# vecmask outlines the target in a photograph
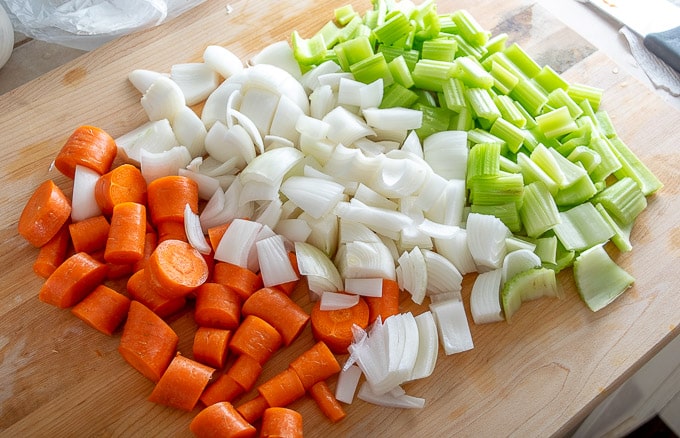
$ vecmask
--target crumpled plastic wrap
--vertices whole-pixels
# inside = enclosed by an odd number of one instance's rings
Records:
[[[117,37],[160,24],[196,6],[206,0],[0,0],[0,4],[5,8],[16,31],[35,39],[83,50],[91,50]]]

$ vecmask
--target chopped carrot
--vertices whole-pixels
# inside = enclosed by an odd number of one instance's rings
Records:
[[[225,233],[231,222],[228,222],[221,225],[215,226],[208,229],[208,239],[214,252],[216,250],[219,243],[221,239]]]
[[[99,262],[86,253],[79,252],[71,256],[64,261],[43,284],[39,293],[39,299],[46,303],[54,305],[60,308],[66,308],[71,307],[79,302],[96,287],[103,282],[106,275],[107,268],[105,264]]]
[[[147,229],[145,236],[144,253],[142,259],[136,262],[133,267],[133,271],[136,272],[144,268],[147,262],[153,251],[157,245],[157,236],[156,232],[152,230],[150,231]]]
[[[304,388],[308,390],[317,382],[326,380],[329,377],[341,371],[340,365],[332,352],[324,342],[320,341],[300,355],[290,363],[290,368],[296,372],[302,383]]]
[[[262,417],[262,422],[260,432],[260,438],[303,438],[303,417],[299,412],[285,407],[270,407],[265,410]]]
[[[240,322],[241,314],[241,301],[239,295],[230,288],[219,283],[205,282],[196,289],[196,298],[194,316],[196,323],[200,326],[227,329],[233,329],[237,328]]]
[[[107,262],[118,264],[132,264],[142,259],[144,255],[146,232],[146,207],[142,204],[131,202],[125,202],[114,205],[109,232],[106,243],[104,256]]]
[[[70,234],[66,223],[60,229],[55,236],[50,239],[47,243],[40,247],[39,252],[33,264],[33,270],[38,276],[47,279],[66,258],[70,243]]]
[[[230,402],[234,400],[245,392],[241,386],[230,376],[226,374],[222,374],[217,380],[209,384],[200,397],[201,402],[208,406],[220,402],[226,401]]]
[[[319,341],[324,341],[335,354],[346,354],[349,346],[353,338],[352,328],[355,324],[360,327],[365,329],[368,325],[369,315],[369,309],[363,297],[359,297],[359,302],[355,305],[349,308],[333,310],[321,310],[320,306],[321,300],[317,301],[311,312],[311,323],[313,336]]]
[[[199,327],[194,335],[193,348],[193,356],[195,360],[211,367],[218,369],[222,369],[225,365],[229,349],[229,341],[231,337],[231,331],[223,329],[207,327]]]
[[[346,417],[346,412],[333,393],[330,389],[326,381],[319,381],[307,390],[311,396],[324,414],[331,422],[335,423]]]
[[[23,209],[18,222],[18,233],[31,244],[36,247],[41,247],[57,234],[63,225],[69,220],[71,212],[71,205],[70,201],[64,194],[60,188],[51,180],[47,180],[36,189],[28,200]]]
[[[295,252],[289,252],[288,257],[293,268],[299,280],[295,280],[288,282],[279,284],[272,287],[281,291],[287,295],[290,296],[300,282],[299,278],[301,277],[297,264],[297,258]]]
[[[190,423],[190,431],[198,438],[252,438],[257,435],[257,431],[255,427],[248,423],[234,406],[228,402],[221,402],[210,405],[199,412]]]
[[[101,175],[109,171],[117,153],[117,146],[114,139],[106,132],[100,128],[92,126],[85,125],[77,127],[67,140],[57,155],[54,162],[55,167],[63,174],[72,179],[74,178],[75,170],[76,165],[82,165],[91,169],[97,172]]]
[[[230,348],[232,352],[238,355],[248,355],[257,361],[262,365],[282,346],[282,339],[280,333],[266,321],[254,315],[247,315],[233,334],[230,343]]]
[[[246,402],[241,404],[236,408],[237,410],[247,422],[252,424],[258,421],[262,416],[264,412],[269,406],[266,400],[261,394]]]
[[[133,271],[133,264],[117,264],[106,262],[107,268],[108,268],[107,273],[107,279],[112,280],[120,279],[129,276]]]
[[[174,331],[164,320],[138,301],[132,300],[130,306],[118,349],[124,360],[146,377],[153,381],[158,382],[175,355],[179,339],[178,335]]]
[[[188,237],[187,237],[184,225],[182,222],[164,221],[157,224],[156,223],[156,227],[158,232],[158,243],[168,240],[178,240],[188,242]]]
[[[206,281],[209,273],[207,264],[199,251],[194,248],[188,243],[177,240],[167,240],[158,244],[148,260],[146,270],[151,279],[160,285],[158,292],[169,298],[176,298],[186,296]]]
[[[119,327],[127,315],[130,304],[130,299],[116,291],[104,285],[99,285],[81,301],[74,306],[71,310],[73,314],[95,329],[105,334],[110,335]]]
[[[287,295],[280,291],[272,288],[261,288],[250,296],[244,303],[242,307],[242,313],[245,315],[255,315],[267,321],[281,333],[283,339],[284,345],[288,346],[296,339],[305,327],[311,316]]]
[[[69,230],[72,243],[75,251],[80,252],[93,253],[105,247],[110,229],[110,224],[104,215],[99,215],[69,224]]]
[[[100,177],[95,185],[94,192],[95,200],[104,214],[111,215],[113,211],[114,206],[123,202],[133,202],[146,205],[147,197],[147,185],[140,170],[136,167],[130,164],[123,164],[114,168]]]
[[[374,322],[380,315],[383,322],[390,316],[395,315],[399,313],[399,307],[400,291],[398,283],[394,280],[388,279],[383,279],[382,284],[382,295],[379,297],[364,297],[369,307],[369,324]]]
[[[239,356],[229,368],[225,374],[229,376],[246,391],[251,391],[262,372],[262,365],[255,359],[246,354],[244,354]]]
[[[214,268],[213,276],[214,281],[229,287],[237,292],[243,301],[247,300],[253,293],[263,287],[262,277],[244,267],[225,262],[216,262]]]
[[[129,278],[126,285],[126,289],[129,295],[135,300],[143,304],[156,314],[162,318],[167,317],[177,312],[186,305],[186,297],[172,298],[168,298],[159,294],[157,291],[158,287],[154,287],[149,280],[146,274],[146,270],[143,269],[132,274]]]
[[[177,354],[172,360],[170,364],[155,386],[148,399],[151,402],[187,411],[193,410],[199,400],[200,396],[210,380],[215,370],[213,368],[181,355]]]
[[[287,368],[272,377],[257,387],[258,391],[267,402],[270,407],[283,407],[304,396],[305,390],[297,374],[291,368]]]
[[[198,184],[190,178],[183,176],[171,175],[156,179],[147,185],[147,199],[149,211],[152,223],[157,226],[160,222],[170,221],[183,223],[185,206],[188,204],[194,213],[198,213]]]

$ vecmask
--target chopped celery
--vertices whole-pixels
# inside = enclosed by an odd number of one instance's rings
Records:
[[[608,186],[594,197],[592,202],[596,204],[602,204],[615,220],[624,225],[632,223],[637,216],[646,208],[647,204],[646,199],[637,183],[631,177],[625,177]]]
[[[489,38],[485,45],[486,51],[487,51],[487,55],[492,53],[501,52],[505,50],[508,37],[508,33],[500,33]]]
[[[359,16],[354,10],[351,4],[346,5],[335,9],[334,12],[335,21],[342,26],[344,26],[352,20],[353,18]]]
[[[310,65],[319,64],[324,58],[326,50],[326,45],[322,34],[320,33],[315,34],[312,38],[308,39],[301,37],[297,31],[293,31],[291,38],[291,42],[295,58],[300,63],[304,65]]]
[[[521,222],[516,203],[510,202],[511,203],[506,203],[491,205],[487,205],[471,204],[471,212],[476,213],[493,216],[501,220],[510,231],[514,233],[521,231]]]
[[[601,162],[601,158],[599,154],[594,150],[586,146],[580,145],[582,146],[577,146],[571,151],[566,158],[575,163],[578,163],[590,174],[597,168]]]
[[[401,85],[406,88],[411,88],[414,84],[413,78],[403,55],[401,55],[388,62],[388,66],[391,74],[395,82]]]
[[[602,98],[603,90],[599,88],[583,84],[571,83],[567,89],[567,92],[574,101],[579,102],[586,99],[594,110],[597,111],[599,107]]]
[[[597,311],[605,307],[617,298],[634,283],[635,278],[613,261],[602,245],[596,245],[580,254],[574,261],[573,272],[577,290],[582,299],[592,311]]]
[[[418,95],[413,91],[396,82],[384,89],[383,98],[379,107],[382,108],[403,107],[407,108],[412,106],[418,99]]]
[[[508,95],[521,79],[501,64],[492,60],[489,72],[494,79],[494,86],[498,91],[504,95]]]
[[[548,138],[555,138],[569,133],[577,129],[578,127],[574,119],[571,115],[569,110],[565,105],[551,111],[536,116],[536,121],[538,125],[538,129]]]
[[[602,217],[593,204],[589,201],[565,211],[560,212],[560,223],[554,226],[553,229],[557,237],[567,250],[581,251],[606,242],[614,235],[614,232],[608,223]]]
[[[490,129],[490,133],[503,140],[511,152],[516,153],[522,145],[524,141],[524,134],[522,130],[500,116],[494,122]]]
[[[632,250],[632,245],[630,241],[629,235],[616,221],[609,213],[602,204],[598,203],[594,205],[598,211],[611,227],[614,231],[614,235],[611,239],[615,246],[622,252],[628,252]]]
[[[500,144],[496,143],[480,143],[473,146],[469,151],[467,163],[467,174],[466,176],[468,184],[475,178],[482,177],[496,176],[500,174]]]
[[[459,78],[450,78],[442,84],[442,89],[444,100],[446,107],[453,111],[457,112],[467,107],[467,102],[465,96],[465,86]]]
[[[616,136],[616,132],[613,123],[610,118],[607,112],[602,110],[596,112],[595,115],[596,120],[601,133],[608,138],[612,138]]]
[[[468,88],[464,91],[471,108],[478,118],[486,119],[492,122],[501,116],[500,111],[494,102],[489,90],[482,88]]]
[[[609,141],[613,151],[621,164],[621,168],[613,173],[619,179],[628,176],[638,183],[644,195],[647,196],[655,192],[663,186],[660,180],[649,169],[628,147],[617,135]]]
[[[350,66],[350,70],[356,80],[368,84],[382,78],[384,86],[390,85],[394,82],[387,63],[382,53],[377,53],[351,65]]]
[[[454,12],[451,17],[453,22],[455,23],[459,34],[469,43],[475,46],[482,47],[487,43],[491,33],[485,30],[468,11],[462,9]]]
[[[339,64],[345,71],[349,70],[349,67],[354,64],[370,57],[374,54],[372,46],[369,39],[366,37],[358,37],[335,45],[333,49],[337,56]]]
[[[541,69],[533,78],[542,88],[551,93],[557,89],[562,89],[566,91],[569,85],[567,81],[562,78],[552,67],[545,65]]]
[[[530,114],[534,117],[540,114],[548,99],[547,94],[537,85],[532,81],[524,78],[517,83],[510,93],[510,96],[521,104],[526,110]]]
[[[558,240],[555,235],[550,236],[540,237],[534,240],[535,244],[534,252],[539,256],[543,265],[549,264],[554,265],[556,264],[557,256],[556,258],[557,250]]]
[[[452,62],[424,59],[420,59],[416,64],[412,72],[412,76],[416,87],[427,90],[436,91],[442,91],[444,83],[450,78],[455,76],[457,65]]]
[[[447,130],[451,121],[452,112],[446,108],[434,107],[422,104],[417,104],[412,107],[421,111],[422,111],[422,126],[415,131],[421,140],[436,132]]]
[[[510,323],[512,316],[520,309],[522,302],[533,300],[543,297],[552,297],[561,298],[561,294],[556,281],[555,271],[541,267],[539,268],[534,268],[518,273],[508,280],[503,286],[501,293],[501,301],[506,320]]]
[[[541,68],[531,56],[527,54],[525,50],[516,43],[514,43],[507,47],[504,52],[509,59],[529,78],[533,78],[541,72]]]
[[[583,110],[567,93],[564,89],[560,88],[556,88],[548,94],[548,99],[547,104],[555,108],[566,107],[568,110],[570,115],[574,120],[582,114],[583,114]]]
[[[421,56],[424,59],[428,59],[451,62],[453,61],[457,50],[457,43],[454,39],[448,38],[438,38],[430,40],[424,41],[422,45]]]
[[[490,89],[494,84],[494,77],[486,71],[476,58],[468,56],[462,56],[455,59],[458,68],[456,72],[458,78],[460,78],[466,86],[473,88],[479,88]]]
[[[556,225],[560,223],[560,215],[556,204],[546,185],[539,181],[537,181],[529,184],[525,187],[523,201],[519,212],[528,237],[538,237]]]
[[[547,189],[551,195],[556,195],[558,191],[558,185],[540,166],[533,161],[525,154],[520,152],[517,156],[517,162],[520,167],[520,171],[523,175],[526,184],[534,182],[541,182]]]
[[[599,165],[589,172],[593,181],[603,181],[622,167],[622,163],[614,152],[610,142],[606,138],[598,137],[591,138],[588,147],[599,155],[600,159]]]
[[[497,175],[486,176],[478,175],[470,180],[469,185],[470,194],[469,197],[471,203],[478,205],[497,205],[515,203],[515,210],[521,204],[524,192],[524,182],[521,174],[511,173],[500,173]]]
[[[495,96],[494,101],[500,112],[503,119],[519,128],[523,128],[527,125],[527,120],[518,108],[514,100],[513,100],[508,96],[503,94]]]
[[[388,12],[383,23],[374,28],[373,31],[379,41],[388,45],[392,45],[398,40],[411,31],[411,25],[407,17],[400,11],[393,10],[395,11]]]
[[[488,143],[495,143],[505,148],[505,141],[497,137],[486,130],[478,128],[468,130],[468,139],[471,144]]]

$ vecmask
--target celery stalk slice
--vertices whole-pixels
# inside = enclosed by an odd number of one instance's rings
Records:
[[[505,283],[501,292],[501,300],[506,320],[510,322],[514,314],[518,311],[521,306],[522,302],[537,299],[543,297],[554,297],[561,298],[561,292],[557,286],[555,271],[541,267],[539,268],[533,268],[519,273],[512,277]]]
[[[612,302],[630,287],[635,281],[634,277],[619,266],[613,261],[602,245],[596,245],[580,254],[574,261],[573,271],[577,289],[582,299],[591,310],[595,312],[602,309]]]

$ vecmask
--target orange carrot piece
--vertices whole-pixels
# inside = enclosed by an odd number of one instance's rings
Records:
[[[131,202],[125,202],[114,205],[108,237],[106,243],[104,256],[106,261],[115,264],[132,264],[142,259],[144,255],[146,232],[146,207],[142,204]]]
[[[41,247],[56,235],[64,224],[69,220],[71,212],[71,205],[70,201],[64,194],[60,188],[51,180],[47,180],[38,186],[26,203],[23,209],[18,222],[18,233],[32,245],[36,247]]]
[[[108,268],[107,275],[107,279],[112,280],[120,279],[129,276],[133,271],[133,264],[117,264],[106,262]]]
[[[69,225],[69,230],[74,250],[77,252],[93,253],[105,248],[110,229],[110,224],[104,215],[98,215]]]
[[[110,171],[102,175],[95,184],[94,193],[95,200],[104,214],[108,215],[112,214],[114,206],[120,203],[127,202],[133,202],[146,205],[147,197],[147,184],[140,170],[136,167],[130,164],[123,164],[114,168]]]
[[[308,391],[310,395],[314,400],[322,412],[331,422],[335,423],[346,417],[346,412],[340,403],[335,397],[334,393],[330,389],[326,381],[319,381],[312,386]]]
[[[214,281],[229,287],[237,292],[243,301],[247,300],[253,293],[263,287],[262,277],[244,267],[225,262],[216,262],[214,267],[213,278]]]
[[[258,421],[262,416],[264,412],[269,406],[266,399],[261,395],[259,395],[246,402],[239,405],[236,409],[248,423],[252,424]]]
[[[388,279],[383,279],[382,286],[382,296],[378,297],[364,297],[369,307],[369,324],[373,323],[377,318],[380,315],[383,322],[390,316],[395,315],[399,313],[399,306],[400,292],[398,283],[394,280]]]
[[[145,236],[144,253],[142,259],[134,263],[133,270],[135,272],[145,268],[147,262],[153,251],[157,245],[158,241],[157,235],[155,231],[150,231],[147,229]]]
[[[41,246],[38,254],[33,264],[33,270],[38,276],[47,279],[66,258],[70,243],[70,233],[66,224],[60,228],[55,236],[50,239],[47,243]]]
[[[54,162],[55,167],[63,174],[72,179],[74,178],[75,170],[76,165],[82,165],[96,171],[101,175],[109,171],[117,153],[117,146],[114,139],[103,129],[93,126],[84,125],[77,127],[63,145]]]
[[[306,391],[318,382],[324,381],[329,377],[341,371],[340,365],[332,352],[324,342],[320,341],[300,355],[290,363],[290,368],[296,372]]]
[[[280,333],[266,321],[254,315],[247,315],[233,334],[230,343],[230,348],[232,352],[238,355],[248,355],[262,365],[282,346],[282,339]]]
[[[213,250],[213,252],[216,250],[219,243],[229,226],[231,222],[227,222],[227,223],[209,228],[208,231],[208,239]]]
[[[262,365],[255,359],[246,354],[244,354],[239,356],[229,368],[226,373],[226,375],[230,376],[238,385],[242,387],[244,391],[251,391],[262,372]]]
[[[136,272],[129,277],[126,286],[127,291],[131,298],[143,304],[156,314],[162,318],[168,317],[183,308],[186,304],[186,298],[182,297],[178,298],[168,298],[159,294],[157,291],[158,287],[154,287],[150,282],[146,274],[146,270],[144,269]]]
[[[174,331],[164,320],[138,301],[132,300],[130,306],[118,349],[124,360],[146,377],[154,382],[158,382],[175,355],[179,339],[178,335]]]
[[[291,368],[287,368],[269,379],[257,387],[258,391],[267,402],[270,407],[284,407],[305,395],[305,390],[297,374]]]
[[[349,308],[334,310],[321,310],[320,305],[320,300],[316,303],[311,312],[311,323],[313,336],[318,341],[324,341],[330,349],[336,354],[346,354],[349,346],[353,338],[352,327],[355,324],[364,329],[368,326],[369,314],[369,309],[363,297],[359,297],[359,302],[355,305]]]
[[[199,412],[190,423],[190,429],[196,438],[252,438],[257,435],[257,431],[255,427],[248,423],[234,406],[228,402],[221,402],[210,405]]]
[[[196,298],[194,316],[196,323],[200,326],[227,329],[236,329],[240,323],[241,313],[241,299],[237,293],[223,284],[206,282],[199,286],[195,292]]]
[[[167,221],[163,221],[155,225],[158,231],[158,243],[168,240],[178,240],[188,242],[188,237],[187,237],[184,225],[182,222]]]
[[[172,360],[170,364],[159,380],[148,398],[149,401],[159,404],[187,411],[192,411],[198,402],[201,395],[211,378],[215,370],[213,368],[181,355],[177,354]]]
[[[99,262],[86,253],[76,253],[65,260],[42,285],[39,294],[39,299],[46,303],[54,305],[60,308],[66,308],[71,307],[79,302],[96,287],[103,282],[106,275],[107,268],[105,264]]]
[[[207,406],[220,402],[226,401],[230,402],[234,400],[245,392],[241,386],[230,376],[226,374],[222,374],[217,380],[209,384],[200,397],[201,402]]]
[[[270,407],[265,410],[262,416],[262,420],[259,438],[303,438],[303,419],[300,413],[291,409],[283,407]]]
[[[222,369],[225,365],[229,349],[229,341],[231,337],[231,331],[223,329],[207,327],[199,327],[194,335],[193,348],[193,356],[195,360],[211,367],[218,369]]]
[[[191,209],[194,213],[198,213],[198,184],[190,178],[183,176],[171,175],[163,177],[157,179],[148,184],[147,191],[147,199],[149,211],[152,223],[157,226],[160,222],[171,221],[183,223],[185,206],[189,204]]]
[[[288,346],[298,337],[310,319],[310,315],[287,295],[280,291],[272,288],[261,288],[250,296],[244,303],[242,307],[242,313],[245,315],[255,315],[267,321],[281,333],[283,339],[284,345]]]
[[[104,285],[99,285],[81,301],[74,306],[71,310],[73,314],[95,329],[105,334],[110,335],[119,327],[127,315],[130,305],[130,299],[116,291]]]
[[[206,281],[209,274],[207,263],[200,253],[188,243],[177,240],[167,240],[158,244],[148,260],[146,270],[151,279],[161,286],[158,292],[168,298],[179,298],[187,295]]]

